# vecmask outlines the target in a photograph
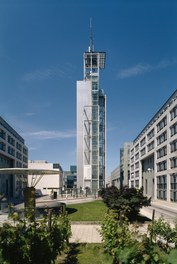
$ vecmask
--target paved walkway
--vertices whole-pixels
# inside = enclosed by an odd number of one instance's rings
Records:
[[[71,226],[72,236],[69,241],[71,243],[102,243],[102,240],[98,230],[100,229],[100,225],[92,224],[72,224]]]

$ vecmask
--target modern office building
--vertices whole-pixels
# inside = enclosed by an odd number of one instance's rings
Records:
[[[121,186],[120,181],[120,165],[118,166],[112,171],[111,170],[110,182],[110,186],[114,186],[118,188],[119,190],[120,188],[120,184]]]
[[[131,149],[130,172],[130,180],[129,185],[139,188],[143,185],[144,194],[151,197],[155,200],[157,199],[162,200],[169,202],[177,202],[177,89],[172,95],[160,109],[153,117],[150,121],[138,135],[133,142],[133,146]]]
[[[100,87],[100,70],[105,68],[105,61],[106,53],[104,52],[94,51],[93,40],[91,35],[90,41],[90,45],[88,51],[84,52],[83,57],[84,73],[83,80],[77,82],[77,187],[80,188],[80,187],[90,189],[91,192],[94,192],[101,188],[105,186],[105,157],[106,125],[106,97],[103,90]]]
[[[115,168],[111,173],[111,184],[119,189],[125,187],[125,186],[129,186],[130,170],[130,150],[133,144],[132,142],[125,142],[123,148],[120,149],[120,165]]]
[[[36,190],[41,192],[41,194],[45,195],[49,195],[52,193],[50,192],[55,192],[59,193],[61,189],[63,186],[63,171],[59,163],[50,163],[46,161],[42,160],[34,160],[36,161],[29,160],[28,163],[28,168],[31,169],[37,169],[50,170],[54,170],[58,171],[58,174],[44,175],[41,178],[35,187]],[[33,179],[33,177],[32,175],[28,175],[28,183],[30,187],[31,185],[31,183]]]
[[[69,171],[64,171],[63,174],[63,186],[68,189],[72,189],[76,187],[77,187],[77,166],[73,165],[72,166],[71,164],[70,169]]]
[[[132,142],[125,142],[124,145],[124,147],[120,149],[120,188],[124,187],[125,186],[129,186],[130,170],[130,150],[133,144]]]
[[[28,150],[26,146],[25,147],[25,142],[23,138],[1,117],[0,118],[0,168],[27,168],[28,166]],[[0,196],[2,197],[4,196],[9,199],[14,198],[21,198],[23,194],[23,188],[26,186],[27,182],[27,177],[22,175],[11,175],[1,174],[0,177]]]

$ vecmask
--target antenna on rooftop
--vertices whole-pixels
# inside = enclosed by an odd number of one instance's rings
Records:
[[[92,23],[92,19],[90,17],[90,41],[89,52],[95,51],[94,50],[93,37]]]

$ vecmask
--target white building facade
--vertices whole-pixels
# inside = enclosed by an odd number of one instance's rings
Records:
[[[120,148],[120,165],[115,168],[111,173],[111,184],[119,189],[120,189],[129,185],[130,171],[130,150],[133,145],[133,143],[131,142],[125,142],[123,148]]]
[[[105,66],[105,52],[94,52],[92,41],[88,51],[84,53],[83,59],[84,67],[84,79],[81,81],[77,81],[77,187],[85,189],[86,188],[90,189],[91,192],[95,192],[99,189],[105,186],[105,163],[106,165],[105,156],[106,134],[106,97],[104,93],[100,88],[100,69],[103,69]]]
[[[0,118],[0,168],[27,168],[28,166],[28,148],[26,147],[24,139],[1,117]],[[0,177],[0,197],[4,196],[9,199],[20,198],[23,196],[23,190],[25,186],[26,188],[27,182],[27,177],[22,175],[6,175],[1,174]]]
[[[57,191],[55,192],[60,193],[63,186],[63,172],[61,167],[59,163],[48,163],[48,162],[43,160],[39,160],[33,161],[29,160],[28,163],[28,168],[31,169],[53,170],[59,171],[58,172],[58,174],[44,175],[41,178],[35,187],[36,190],[41,191],[42,194],[45,195],[50,195],[52,191]],[[32,178],[33,177],[32,175],[28,175],[28,185],[31,186]]]
[[[163,200],[169,202],[177,202],[177,89],[140,133],[133,142],[133,147],[131,148],[130,165],[130,177],[129,186],[139,188],[143,186],[144,191],[144,195],[151,197],[155,200]]]

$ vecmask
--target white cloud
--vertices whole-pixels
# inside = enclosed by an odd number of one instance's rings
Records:
[[[119,72],[118,73],[118,78],[121,79],[128,78],[134,76],[140,75],[146,72],[151,70],[152,66],[151,66],[148,64],[138,64],[133,67],[122,70]]]
[[[41,131],[31,132],[23,133],[24,138],[25,137],[41,140],[56,139],[60,139],[71,138],[75,137],[75,131],[71,130],[65,131],[47,131],[43,130],[45,131]]]
[[[45,69],[38,69],[28,73],[26,73],[22,76],[22,80],[25,81],[32,81],[36,80],[40,81],[48,79],[58,77],[56,76],[63,77],[70,76],[70,75],[73,71],[74,70],[74,66],[69,63],[65,63],[63,66],[59,66],[59,65]]]
[[[141,75],[147,72],[153,71],[166,68],[174,65],[177,64],[177,59],[172,59],[174,60],[164,60],[160,61],[157,65],[153,65],[140,63],[130,68],[124,69],[119,71],[117,75],[118,79],[123,79],[128,78],[134,76]]]

